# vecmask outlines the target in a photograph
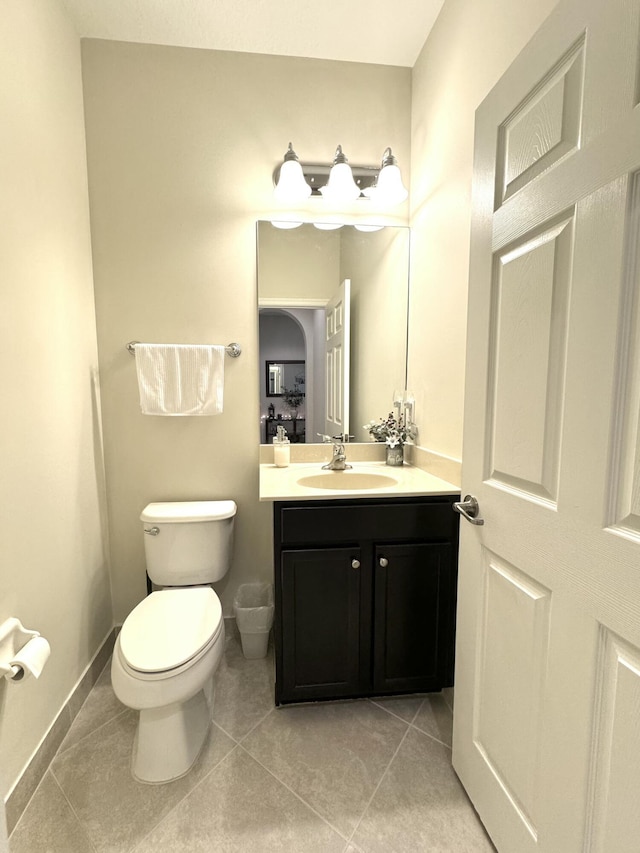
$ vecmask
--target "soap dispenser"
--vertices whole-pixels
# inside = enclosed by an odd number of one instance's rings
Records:
[[[288,467],[290,460],[290,442],[287,436],[284,426],[280,425],[277,428],[277,435],[273,438],[274,458],[274,463],[275,467]]]

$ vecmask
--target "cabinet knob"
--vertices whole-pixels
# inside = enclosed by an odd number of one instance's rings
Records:
[[[355,569],[359,569],[361,564],[360,565],[360,561],[357,559],[352,559],[351,566]]]
[[[379,565],[385,569],[388,565],[388,559],[382,556],[379,560]]]

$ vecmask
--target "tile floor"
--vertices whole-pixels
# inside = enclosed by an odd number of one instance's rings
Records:
[[[257,661],[244,660],[236,632],[228,629],[225,656],[218,671],[213,725],[207,744],[195,767],[186,777],[164,786],[136,784],[128,769],[137,716],[119,703],[111,690],[109,665],[102,673],[10,839],[11,853],[207,853],[289,851],[297,853],[486,853],[494,850],[450,765],[451,712],[440,694],[279,708],[273,707],[273,656]]]

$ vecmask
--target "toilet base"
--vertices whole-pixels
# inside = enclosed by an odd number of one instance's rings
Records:
[[[132,759],[132,774],[138,781],[155,784],[172,781],[186,774],[194,764],[204,744],[211,723],[210,684],[185,702],[140,711]]]

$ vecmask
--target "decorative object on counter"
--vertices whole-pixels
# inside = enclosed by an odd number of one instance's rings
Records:
[[[272,402],[268,407],[268,418],[270,419],[274,419],[275,417],[275,408]]]
[[[274,465],[281,468],[289,466],[290,458],[290,442],[285,430],[284,426],[277,426],[277,436],[273,439],[274,457]]]
[[[404,459],[404,444],[413,439],[415,435],[415,425],[406,423],[401,413],[397,416],[391,411],[385,420],[381,418],[378,422],[372,421],[364,426],[376,442],[385,442],[387,453],[386,464],[393,466],[403,465]]]

